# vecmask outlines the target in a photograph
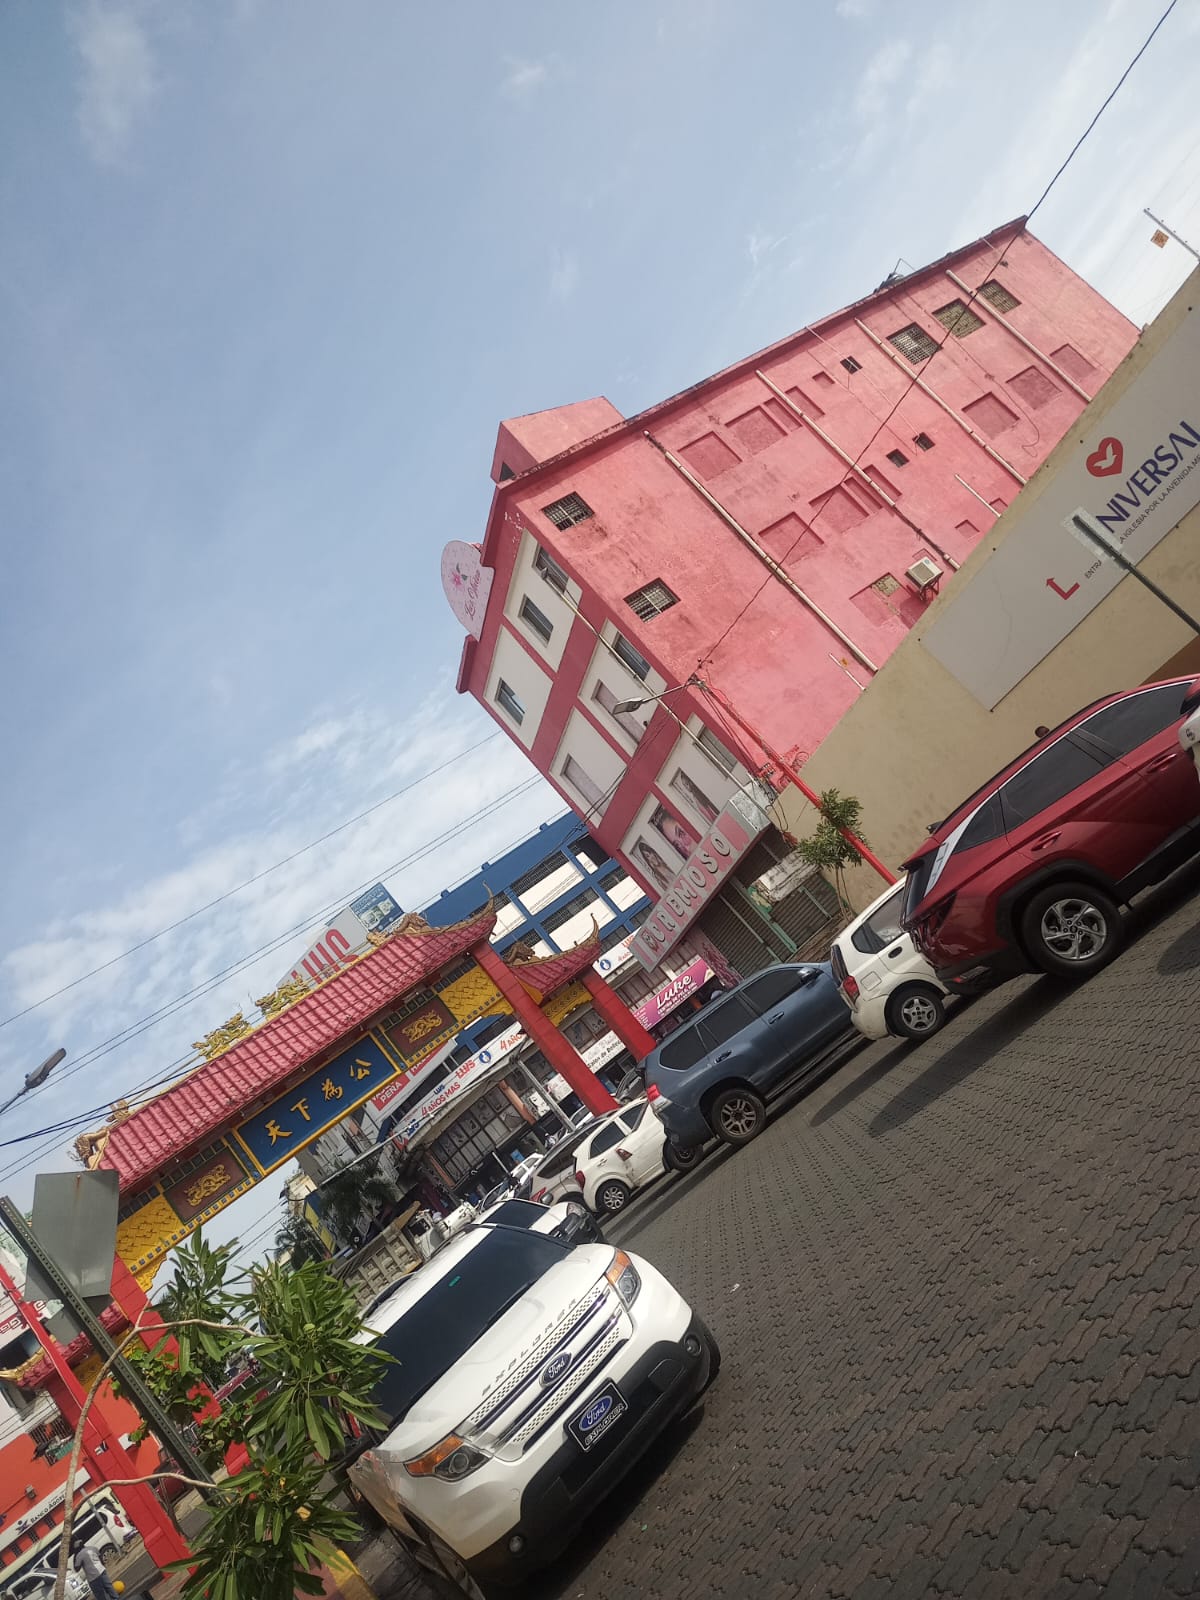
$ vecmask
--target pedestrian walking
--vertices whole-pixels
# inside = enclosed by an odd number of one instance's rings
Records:
[[[98,1553],[89,1544],[82,1544],[76,1547],[75,1556],[75,1566],[87,1581],[95,1600],[118,1600],[118,1595]]]

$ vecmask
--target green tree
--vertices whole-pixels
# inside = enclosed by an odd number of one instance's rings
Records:
[[[320,1240],[305,1217],[292,1214],[285,1219],[275,1236],[276,1254],[287,1256],[289,1264],[294,1270],[309,1262],[324,1260],[327,1254]]]
[[[829,788],[820,793],[820,819],[816,828],[809,837],[798,842],[796,851],[807,863],[821,871],[831,873],[843,905],[848,905],[844,876],[846,868],[861,864],[863,857],[841,830],[854,834],[865,844],[869,844],[860,827],[862,808],[860,800]]]
[[[396,1190],[367,1160],[360,1164],[350,1166],[335,1174],[321,1186],[321,1215],[325,1226],[340,1246],[352,1245],[359,1216],[365,1214],[373,1216],[385,1205],[396,1198]]]
[[[196,1422],[203,1458],[211,1460],[236,1438],[246,1443],[250,1467],[216,1487],[205,1532],[193,1546],[183,1600],[292,1600],[296,1594],[319,1594],[323,1586],[312,1570],[335,1546],[357,1537],[356,1519],[333,1503],[321,1486],[329,1463],[343,1447],[345,1425],[380,1426],[385,1421],[373,1404],[373,1390],[389,1358],[356,1341],[362,1322],[351,1294],[321,1263],[308,1262],[295,1271],[274,1263],[234,1279],[231,1269],[235,1245],[212,1250],[196,1236],[177,1250],[175,1278],[159,1302],[182,1314],[151,1352],[140,1345],[136,1329],[124,1343],[163,1402],[174,1414],[193,1412],[203,1372],[223,1370],[231,1355],[254,1358],[258,1375],[215,1417]],[[64,1526],[56,1600],[62,1600],[70,1535],[69,1517]],[[77,1470],[86,1410],[76,1434],[72,1468]]]

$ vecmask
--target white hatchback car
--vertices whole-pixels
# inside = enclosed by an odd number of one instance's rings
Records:
[[[590,1210],[600,1215],[612,1215],[624,1209],[635,1190],[663,1175],[666,1131],[658,1117],[648,1114],[648,1100],[643,1096],[607,1116],[575,1151],[575,1179]]]
[[[606,1244],[572,1245],[531,1229],[483,1224],[466,1230],[374,1311],[359,1338],[396,1358],[380,1375],[375,1399],[387,1422],[348,1467],[352,1487],[425,1563],[438,1567],[462,1593],[478,1600],[490,1583],[512,1585],[551,1560],[657,1434],[692,1405],[718,1374],[720,1350],[704,1323],[664,1277],[646,1261]]]
[[[856,1028],[868,1038],[880,1039],[890,1035],[916,1042],[937,1032],[945,1024],[945,989],[900,924],[904,887],[903,881],[889,888],[837,936],[831,950],[832,971]]]

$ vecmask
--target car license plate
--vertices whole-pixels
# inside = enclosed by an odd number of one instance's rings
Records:
[[[590,1449],[607,1434],[628,1409],[628,1405],[614,1382],[609,1382],[595,1395],[591,1398],[587,1405],[568,1425],[568,1430],[584,1450]]]

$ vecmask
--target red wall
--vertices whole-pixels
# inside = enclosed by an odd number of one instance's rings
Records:
[[[62,1521],[63,1510],[61,1506],[46,1520],[31,1527],[17,1539],[13,1540],[13,1529],[30,1510],[66,1483],[69,1462],[66,1456],[51,1464],[41,1457],[34,1457],[34,1440],[24,1433],[0,1448],[0,1511],[4,1519],[0,1526],[0,1564],[7,1564]],[[139,1426],[140,1419],[133,1407],[109,1394],[107,1403],[125,1433],[129,1433]],[[152,1473],[158,1468],[159,1456],[154,1440],[147,1439],[132,1453],[141,1473]],[[34,1492],[30,1498],[25,1491],[31,1485]]]
[[[499,629],[521,634],[501,617],[522,524],[583,588],[582,613],[595,629],[611,618],[671,685],[682,683],[704,658],[704,673],[778,749],[801,758],[817,747],[871,675],[731,531],[719,515],[644,436],[670,449],[875,665],[881,665],[925,609],[903,574],[925,554],[952,575],[935,545],[961,563],[995,520],[984,501],[1001,511],[1020,490],[1013,475],[910,381],[926,368],[892,360],[856,325],[856,315],[882,339],[913,321],[939,342],[947,332],[931,312],[964,296],[945,268],[973,287],[995,277],[1021,302],[1006,318],[1092,396],[1134,343],[1138,330],[1034,238],[1026,233],[1009,244],[1001,267],[996,242],[983,241],[696,387],[685,394],[499,487],[482,558],[497,571],[483,636],[466,669],[465,688],[482,700]],[[973,307],[985,324],[963,339],[950,337],[925,379],[1023,477],[1031,476],[1086,404],[1047,361],[1028,351],[982,299]],[[536,766],[547,775],[596,641],[592,629],[576,621],[531,753]],[[672,743],[674,724],[663,714],[660,735],[644,738],[595,833],[613,854]],[[844,485],[846,463],[772,394],[754,369],[759,368],[853,458],[883,423],[861,462],[898,505],[902,517],[855,479]],[[648,623],[640,622],[624,597],[654,578],[665,580],[680,602]],[[573,490],[596,515],[566,532],[553,528],[540,508]],[[737,740],[703,702],[671,701],[681,716],[698,709],[728,746]],[[532,451],[537,438],[566,439],[567,430],[506,424]],[[595,726],[619,749],[597,708],[585,707]],[[872,586],[891,577],[901,586],[887,596]],[[505,716],[484,702],[500,726],[511,732]],[[903,467],[887,461],[893,449],[908,457]],[[853,375],[840,365],[846,356],[860,363]],[[913,440],[921,432],[934,442],[924,451]]]

